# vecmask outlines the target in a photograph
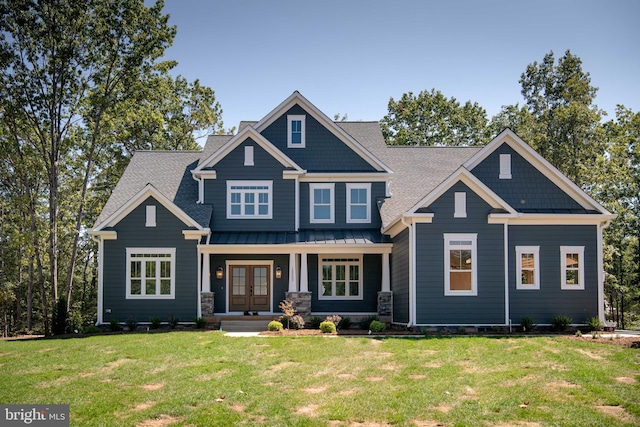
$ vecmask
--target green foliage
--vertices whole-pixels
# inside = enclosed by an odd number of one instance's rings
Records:
[[[335,333],[336,331],[336,327],[334,323],[330,321],[326,321],[321,322],[319,327],[323,334],[324,333]]]
[[[351,328],[352,322],[350,318],[348,317],[343,317],[337,326],[337,328],[340,330],[347,330]]]
[[[315,316],[313,316],[309,321],[309,327],[312,329],[318,329],[320,328],[320,324],[324,321],[321,317]]]
[[[52,321],[52,331],[54,335],[61,335],[67,333],[67,303],[65,297],[60,297],[57,302],[53,316]]]
[[[382,332],[386,330],[386,323],[378,321],[379,320],[373,320],[370,324],[369,329],[370,327],[370,331],[374,333],[378,333]]]
[[[371,315],[364,318],[359,322],[360,328],[360,329],[364,330],[368,330],[370,329],[370,325],[372,321],[379,321],[379,316],[375,315]]]
[[[92,334],[101,333],[102,331],[103,330],[99,327],[94,325],[89,325],[82,329],[82,333],[87,334]]]
[[[536,326],[535,322],[534,324],[534,319],[530,316],[526,316],[521,319],[521,320],[520,324],[522,328],[523,332],[531,332]]]
[[[305,325],[305,322],[301,315],[297,314],[290,317],[289,317],[285,315],[281,316],[279,320],[283,325],[285,324],[287,325],[287,329],[303,329]]]
[[[118,320],[116,319],[111,319],[109,325],[109,330],[112,332],[118,332],[123,330],[122,326]]]
[[[132,317],[128,317],[125,322],[129,331],[135,331],[137,327],[138,323],[136,319]]]
[[[203,317],[199,317],[195,319],[195,328],[198,329],[203,329],[206,327],[207,323],[206,319]]]
[[[150,323],[150,329],[157,329],[160,327],[161,323],[161,318],[157,317],[152,317],[149,319]]]
[[[272,321],[270,321],[268,325],[268,331],[282,331],[283,329],[283,325],[281,322],[274,320]]]
[[[560,332],[563,332],[567,330],[567,329],[570,325],[572,321],[573,320],[569,317],[565,315],[555,315],[557,316],[553,316],[551,323],[553,330]]]
[[[179,322],[179,319],[172,314],[168,317],[168,325],[170,329],[175,329]]]
[[[587,319],[585,323],[588,325],[591,331],[602,331],[604,328],[604,324],[599,318],[594,316]]]
[[[325,320],[331,322],[332,322],[337,328],[342,320],[342,317],[338,315],[328,315]]]

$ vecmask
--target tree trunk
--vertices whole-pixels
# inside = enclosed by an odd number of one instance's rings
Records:
[[[33,298],[34,263],[34,256],[30,254],[29,258],[28,275],[27,302],[27,314],[26,321],[28,331],[32,330]]]

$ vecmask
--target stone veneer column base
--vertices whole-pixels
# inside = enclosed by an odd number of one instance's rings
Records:
[[[392,298],[393,294],[389,291],[379,291],[377,299],[377,309],[378,315],[381,321],[386,322],[391,322],[392,320],[393,302]]]
[[[201,317],[212,317],[214,314],[214,292],[201,292]]]
[[[296,310],[303,318],[308,319],[311,314],[311,292],[285,292],[285,298],[290,301],[291,301],[293,306]]]

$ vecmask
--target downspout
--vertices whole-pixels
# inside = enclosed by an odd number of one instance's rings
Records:
[[[610,221],[606,220],[597,224],[597,258],[598,280],[598,316],[601,322],[605,323],[604,300],[604,281],[605,275],[603,257],[603,229],[609,225]]]
[[[98,278],[97,311],[97,317],[96,326],[103,324],[103,254],[104,250],[103,239],[99,236],[92,235],[91,238],[98,243]]]
[[[414,324],[415,314],[416,281],[415,280],[415,267],[416,263],[415,256],[415,225],[413,222],[409,223],[403,215],[401,221],[409,230],[409,304],[409,308],[407,328],[409,328]]]

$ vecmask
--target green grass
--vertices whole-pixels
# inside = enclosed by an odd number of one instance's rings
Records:
[[[640,425],[640,351],[619,346],[572,341],[559,337],[492,338],[480,337],[435,338],[291,337],[231,338],[216,332],[197,331],[154,334],[127,334],[56,340],[0,341],[0,403],[71,404],[71,425],[120,426],[152,425],[233,426],[237,425],[308,426],[341,425],[456,426],[605,426]]]

